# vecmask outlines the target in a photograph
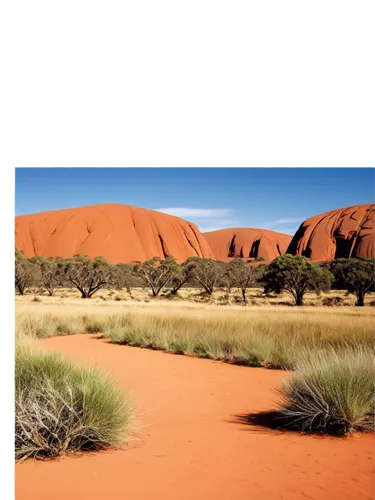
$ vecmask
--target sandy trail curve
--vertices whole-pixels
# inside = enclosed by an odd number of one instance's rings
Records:
[[[16,500],[146,500],[150,499],[177,500],[273,500],[277,499],[294,500],[308,499],[323,500],[361,500],[374,498],[374,438],[367,434],[344,439],[303,436],[293,433],[282,433],[247,425],[238,421],[236,415],[272,409],[277,396],[274,391],[285,374],[280,371],[233,366],[217,362],[110,344],[91,335],[76,335],[46,339],[38,342],[44,349],[59,351],[77,362],[91,363],[108,369],[119,383],[130,390],[136,409],[142,439],[131,443],[125,450],[104,452],[46,462],[30,461],[16,465]]]

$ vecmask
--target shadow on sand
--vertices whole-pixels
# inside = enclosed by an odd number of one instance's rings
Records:
[[[311,428],[301,429],[301,423],[297,420],[284,415],[281,412],[275,411],[268,411],[234,415],[234,419],[230,423],[240,424],[249,426],[248,431],[256,432],[268,430],[270,432],[275,435],[290,433],[295,433],[318,437],[328,437],[336,439],[341,438],[346,439],[347,433],[343,432],[342,426],[331,426],[328,428],[321,426],[317,428]]]
[[[289,418],[277,411],[263,411],[265,412],[250,413],[234,415],[234,419],[230,422],[232,423],[246,425],[251,427],[247,430],[252,431],[263,430],[267,429],[272,431],[276,434],[279,434],[287,432],[294,432],[301,433],[301,431],[290,418]]]

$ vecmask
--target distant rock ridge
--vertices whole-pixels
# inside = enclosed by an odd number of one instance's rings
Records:
[[[213,252],[195,224],[174,216],[155,211],[122,204],[102,204],[68,209],[50,211],[15,217],[15,247],[24,252],[26,257],[40,256],[69,258],[78,253],[87,255],[91,258],[102,256],[112,263],[144,261],[155,256],[163,258],[173,256],[181,262],[192,256],[207,258],[214,258]]]
[[[250,259],[261,258],[268,262],[280,255],[284,254],[293,236],[265,229],[247,228],[228,228],[204,233],[202,233],[211,248],[217,260],[228,261],[235,257],[241,257],[245,259]]]
[[[348,258],[352,257],[367,258],[375,258],[375,204],[362,204],[334,210],[318,215],[309,218],[302,223],[288,246],[287,253],[303,255],[314,261],[331,261],[337,258]]]

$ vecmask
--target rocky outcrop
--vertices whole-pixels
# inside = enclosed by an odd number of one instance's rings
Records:
[[[91,257],[102,256],[112,263],[144,261],[155,256],[161,257],[172,256],[181,262],[192,256],[212,258],[213,254],[209,246],[196,226],[180,218],[155,211],[121,204],[104,204],[18,216],[15,220],[15,247],[24,252],[26,257],[40,256],[68,258],[80,253]]]
[[[336,258],[347,258],[351,257],[368,258],[375,258],[375,246],[374,242],[375,232],[375,204],[368,204],[366,205],[357,205],[345,208],[335,210],[311,217],[303,222],[294,236],[287,250],[287,253],[303,255],[310,258],[314,261],[330,261]]]
[[[244,228],[229,228],[210,232],[202,233],[210,246],[217,260],[228,261],[235,257],[241,257],[245,259],[250,259],[261,258],[268,262],[280,255],[284,254],[292,238],[292,236],[264,229]]]

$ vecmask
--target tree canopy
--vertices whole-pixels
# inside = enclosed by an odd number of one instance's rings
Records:
[[[37,284],[45,288],[49,295],[53,296],[55,289],[60,286],[64,285],[64,263],[63,259],[59,258],[46,258],[41,256],[37,256],[29,259],[30,262],[36,265],[38,269],[37,278]]]
[[[336,260],[331,263],[330,268],[334,276],[334,286],[338,288],[343,288],[355,295],[357,300],[356,305],[359,306],[363,306],[365,296],[370,290],[374,290],[375,274],[375,259],[357,259],[353,258],[347,259],[342,258]]]
[[[185,262],[186,266],[188,266],[190,275],[194,280],[204,288],[208,295],[212,295],[214,288],[218,285],[223,274],[223,269],[222,264],[212,259],[205,259],[197,257],[191,257]]]
[[[20,295],[24,295],[26,288],[36,284],[39,278],[38,273],[38,268],[35,264],[25,257],[21,251],[15,249],[15,287]]]
[[[329,290],[332,280],[332,276],[328,269],[317,264],[312,263],[308,258],[298,255],[293,256],[289,254],[285,254],[278,257],[270,263],[264,276],[265,292],[273,291],[278,294],[285,291],[291,294],[295,300],[297,306],[303,305],[303,298],[306,292],[311,291],[317,292]]]
[[[169,257],[162,259],[158,257],[154,257],[142,263],[136,264],[134,267],[134,271],[143,281],[146,285],[150,287],[153,297],[158,296],[161,291],[170,283],[178,271],[178,264],[175,258]]]
[[[263,269],[258,266],[250,266],[245,263],[241,257],[237,257],[227,264],[225,270],[224,275],[224,279],[227,284],[228,290],[231,287],[235,287],[241,290],[243,300],[245,304],[247,304],[246,289],[256,285],[261,277],[263,273]]]
[[[66,280],[75,286],[81,293],[82,298],[91,298],[97,291],[105,286],[110,286],[112,282],[114,274],[113,271],[114,266],[110,265],[103,257],[97,257],[91,260],[85,255],[77,254],[71,259],[63,260],[63,274]]]

